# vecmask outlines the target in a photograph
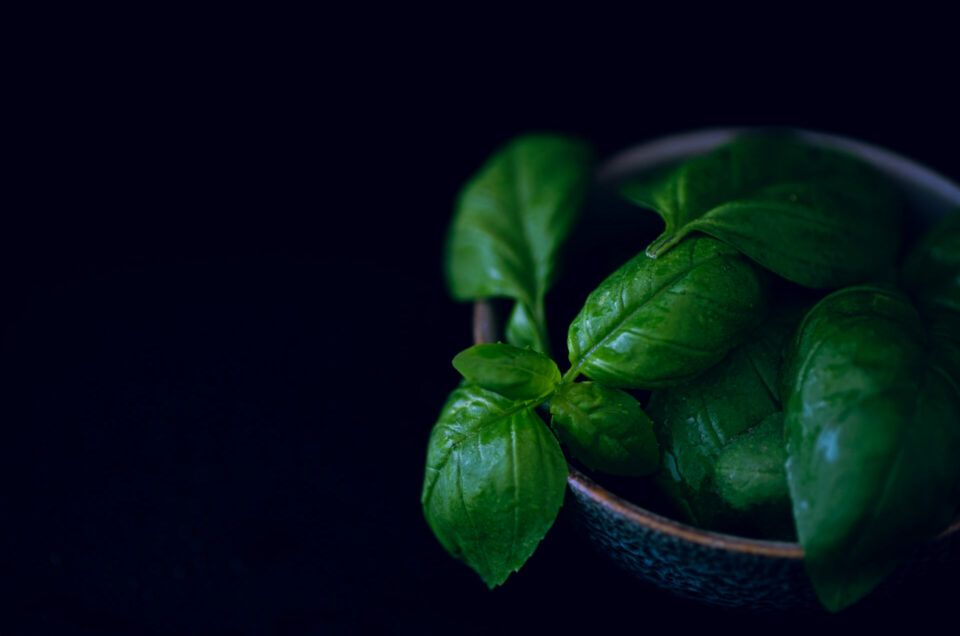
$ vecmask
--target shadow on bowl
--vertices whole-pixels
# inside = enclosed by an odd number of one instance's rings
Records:
[[[803,551],[798,543],[754,539],[713,532],[690,526],[642,508],[609,491],[576,467],[571,465],[568,480],[570,495],[566,503],[591,544],[601,553],[637,578],[681,596],[717,606],[757,611],[822,611],[803,567]],[[960,186],[909,159],[856,140],[798,129],[794,132],[810,143],[848,152],[872,164],[901,187],[915,222],[906,231],[914,234],[960,204]],[[732,139],[745,129],[711,129],[667,137],[627,149],[604,164],[598,172],[597,188],[613,192],[622,180],[710,150]],[[878,598],[891,597],[904,586],[916,584],[935,569],[949,570],[960,564],[960,518],[935,539],[917,548],[905,564],[873,593]],[[498,327],[491,304],[480,301],[474,305],[473,336],[476,343],[497,341]]]

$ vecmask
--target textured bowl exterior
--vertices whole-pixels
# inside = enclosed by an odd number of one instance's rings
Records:
[[[640,580],[685,597],[716,606],[757,611],[822,611],[803,567],[803,553],[799,544],[749,539],[705,531],[655,514],[618,498],[571,465],[568,483],[570,493],[565,502],[587,539],[597,551]],[[794,132],[809,142],[841,150],[861,157],[899,184],[919,222],[925,225],[960,205],[960,187],[944,177],[904,157],[859,141],[800,129]],[[732,139],[746,129],[710,129],[663,138],[629,149],[606,162],[597,173],[599,188],[614,188],[625,178],[709,150]],[[897,573],[887,579],[874,594],[877,598],[893,597],[902,586],[917,584],[934,568],[955,569],[960,565],[960,519],[937,538],[918,548]],[[488,303],[480,302],[475,305],[473,331],[476,342],[492,342],[498,330]]]
[[[655,514],[627,502],[610,493],[572,466],[568,480],[570,495],[564,504],[572,508],[572,516],[594,549],[640,580],[686,598],[721,607],[764,612],[823,612],[803,567],[802,553],[799,544],[746,539],[698,529]],[[879,598],[895,600],[898,591],[907,586],[921,585],[935,571],[955,571],[960,563],[960,520],[937,538],[918,548],[898,571],[888,578],[874,594]]]
[[[734,550],[725,536],[691,528],[692,534],[676,532],[682,525],[626,503],[597,490],[596,483],[572,468],[568,482],[570,494],[565,504],[575,509],[574,517],[595,549],[638,578],[683,597],[719,606],[770,611],[794,609],[816,609],[817,601],[803,568],[802,555],[795,544],[778,544],[772,550]]]

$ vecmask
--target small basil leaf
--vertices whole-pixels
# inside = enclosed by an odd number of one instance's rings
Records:
[[[783,437],[783,412],[778,412],[770,415],[750,430],[736,438],[722,450],[717,460],[715,472],[715,479],[721,497],[736,510],[750,510],[762,506],[784,504],[788,507],[789,497],[785,471],[786,453]]]
[[[639,254],[606,279],[588,298],[584,306],[569,328],[568,344],[572,378],[581,373],[606,385],[624,388],[651,388],[676,384],[692,378],[721,360],[728,351],[740,343],[761,321],[766,310],[765,277],[734,249],[708,237],[692,237],[658,259]]]
[[[453,360],[453,365],[463,376],[469,382],[514,400],[532,400],[544,397],[552,392],[560,381],[560,373],[555,363],[544,355],[530,349],[522,349],[506,344],[477,344],[459,353]]]
[[[811,146],[785,136],[749,136],[681,164],[675,171],[650,183],[634,182],[624,185],[623,194],[639,205],[656,210],[666,224],[665,232],[646,249],[649,256],[660,257],[692,232],[703,232],[732,245],[764,267],[793,282],[813,288],[832,288],[864,280],[893,265],[899,243],[899,205],[889,185],[864,163],[840,153]]]
[[[522,302],[531,313],[542,343],[546,341],[542,310],[544,297],[554,279],[557,253],[572,227],[592,177],[593,155],[589,147],[578,141],[554,135],[527,135],[513,140],[491,157],[466,185],[460,194],[446,247],[446,276],[450,292],[457,300],[473,300],[494,297],[507,297]]]
[[[553,523],[562,504],[565,491],[567,467],[556,439],[533,409],[477,387],[467,386],[454,390],[444,407],[430,437],[425,477],[421,499],[425,516],[434,534],[449,553],[468,564],[491,588],[501,584],[529,558]]]
[[[943,531],[955,512],[954,494],[960,479],[960,395],[942,370],[934,366],[919,315],[903,295],[883,288],[862,286],[844,289],[825,298],[811,310],[798,331],[788,363],[789,392],[785,410],[786,470],[798,535],[805,552],[805,564],[822,604],[836,612],[865,595],[893,570],[914,545]]]
[[[729,444],[782,408],[779,389],[784,347],[803,315],[803,305],[782,301],[748,342],[734,350],[720,363],[697,378],[685,384],[653,392],[647,410],[651,417],[663,451],[663,468],[656,482],[682,514],[695,525],[712,529],[745,532],[761,529],[786,537],[791,531],[789,508],[745,514],[733,507],[719,493],[715,475],[717,461]]]
[[[636,399],[627,393],[592,382],[564,384],[551,399],[550,406],[553,427],[560,439],[575,457],[591,468],[613,474],[631,476],[641,476],[653,473],[659,465],[659,451],[651,421],[643,411]]]
[[[505,328],[505,336],[509,344],[522,348],[530,348],[543,353],[548,353],[548,346],[540,341],[541,334],[530,312],[523,303],[516,301]]]

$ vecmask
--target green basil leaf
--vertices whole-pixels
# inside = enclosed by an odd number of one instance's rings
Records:
[[[799,330],[788,363],[789,392],[785,410],[788,480],[799,539],[805,551],[805,564],[821,602],[834,612],[860,599],[877,585],[914,545],[946,528],[955,510],[954,494],[960,479],[960,394],[941,369],[934,366],[919,315],[903,295],[884,288],[863,286],[844,289],[825,298],[809,312]]]
[[[548,348],[545,343],[540,342],[541,335],[533,317],[523,303],[515,302],[505,329],[505,336],[508,343],[521,348],[530,348],[547,354]]]
[[[528,135],[517,138],[495,153],[461,191],[448,239],[446,253],[446,276],[450,292],[457,300],[473,300],[494,297],[508,297],[523,303],[537,326],[539,344],[546,345],[543,300],[554,279],[557,253],[572,228],[592,177],[593,155],[588,146],[578,141],[554,135]]]
[[[659,451],[651,421],[643,411],[636,399],[627,393],[592,382],[564,384],[550,400],[553,429],[575,457],[591,468],[616,475],[639,476],[652,474],[659,465]]]
[[[556,364],[548,357],[530,349],[521,349],[505,343],[475,345],[458,354],[453,360],[453,365],[463,376],[469,382],[514,400],[534,400],[538,398],[544,398],[552,392],[560,382],[561,376]]]
[[[787,499],[781,509],[755,511],[745,515],[720,494],[715,476],[717,462],[725,449],[742,435],[782,409],[779,387],[784,348],[803,316],[804,303],[781,302],[748,342],[734,350],[719,364],[697,378],[685,384],[653,392],[647,410],[651,417],[663,451],[663,468],[656,482],[680,512],[695,525],[712,529],[744,532],[757,530],[786,537],[792,532]]]
[[[667,224],[664,233],[646,249],[652,258],[666,254],[691,232],[702,232],[730,244],[767,269],[800,285],[817,288],[833,288],[862,281],[893,265],[899,242],[899,206],[890,186],[867,165],[841,153],[807,145],[785,136],[745,136],[706,155],[691,159],[666,176],[649,183],[635,182],[625,184],[622,193],[639,205],[654,209]]]
[[[568,339],[569,356],[572,367],[568,375],[574,377],[581,373],[606,385],[623,388],[651,388],[680,383],[693,377],[720,361],[728,351],[740,343],[762,319],[766,309],[764,277],[734,249],[708,237],[692,237],[658,259],[639,254],[606,279],[588,298],[584,306],[569,328]]]
[[[532,408],[476,387],[465,386],[454,390],[443,409],[430,437],[425,477],[421,499],[425,516],[436,537],[450,554],[468,564],[492,588],[502,583],[525,563],[553,523],[562,504],[565,491],[567,466],[556,439]]]
[[[783,412],[778,412],[770,415],[750,430],[736,438],[724,448],[717,459],[715,471],[715,480],[721,497],[735,509],[745,511],[768,505],[785,505],[785,512],[789,515],[789,495],[785,472],[786,452],[783,437]]]

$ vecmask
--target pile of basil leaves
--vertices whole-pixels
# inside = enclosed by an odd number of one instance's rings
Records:
[[[604,280],[589,296],[567,331],[569,368],[563,375],[549,352],[543,299],[554,282],[558,253],[571,232],[592,180],[594,154],[585,143],[561,136],[531,135],[515,139],[496,153],[462,189],[449,235],[446,258],[448,288],[457,301],[510,298],[513,308],[505,329],[506,343],[475,345],[452,360],[465,380],[450,395],[430,436],[421,502],[427,521],[441,544],[494,588],[525,563],[554,521],[563,501],[568,467],[560,447],[589,468],[618,475],[653,476],[688,522],[706,528],[800,539],[809,576],[824,606],[836,612],[868,594],[916,545],[944,531],[956,513],[960,493],[960,214],[953,214],[908,250],[901,243],[902,204],[886,180],[857,159],[782,135],[745,136],[651,178],[627,183],[621,191],[629,200],[662,216],[664,232],[632,259]],[[628,390],[650,390],[645,409]]]

